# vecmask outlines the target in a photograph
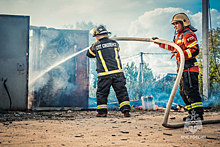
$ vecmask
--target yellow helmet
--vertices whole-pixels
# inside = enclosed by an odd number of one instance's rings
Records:
[[[171,21],[172,26],[175,22],[182,22],[183,27],[189,27],[189,29],[190,29],[194,32],[198,30],[192,26],[190,21],[188,17],[185,13],[178,13],[174,15]]]

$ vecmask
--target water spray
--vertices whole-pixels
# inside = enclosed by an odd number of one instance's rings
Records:
[[[113,40],[122,41],[136,41],[153,42],[167,44],[172,46],[177,49],[180,54],[181,59],[179,71],[177,75],[177,77],[168,102],[165,113],[163,123],[162,125],[167,128],[180,128],[184,127],[185,123],[168,124],[168,119],[169,115],[173,100],[175,95],[182,76],[185,60],[185,58],[182,50],[177,44],[167,41],[159,39],[154,40],[150,38],[145,38],[127,37],[118,37],[114,38],[110,38]],[[202,120],[202,124],[207,124],[220,123],[220,119],[215,119],[217,120]]]
[[[37,80],[44,75],[57,66],[72,58],[77,55],[89,49],[89,47],[86,48],[78,52],[73,54],[62,60],[51,66],[42,72],[35,78],[30,80],[29,85],[29,86],[33,85],[36,81]]]

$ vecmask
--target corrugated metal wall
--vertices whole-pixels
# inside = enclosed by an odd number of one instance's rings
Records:
[[[29,37],[29,16],[22,16],[4,15],[0,15],[0,109],[9,109],[10,105],[9,97],[6,90],[7,89],[9,94],[11,97],[11,110],[23,110],[27,109],[28,87],[28,59]],[[5,82],[5,87],[4,85]]]
[[[84,52],[57,66],[37,80],[33,85],[34,85],[31,92],[33,98],[32,101],[32,106],[37,107],[81,107],[86,108],[88,107],[89,89],[89,71],[88,67],[89,61],[86,57],[86,52]],[[55,29],[43,27],[36,27],[32,26],[30,30],[31,31],[30,42],[30,77],[28,78],[33,78],[40,73],[54,64],[79,51],[87,47],[88,47],[89,40],[88,35],[89,31],[77,30],[69,30]]]

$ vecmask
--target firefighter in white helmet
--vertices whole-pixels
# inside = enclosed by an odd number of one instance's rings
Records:
[[[199,92],[198,79],[199,71],[199,67],[197,62],[196,57],[199,53],[199,47],[198,43],[197,38],[194,32],[198,31],[192,26],[190,21],[188,17],[185,13],[179,13],[174,15],[171,21],[171,24],[174,25],[175,33],[173,41],[175,43],[182,49],[185,57],[185,64],[182,77],[180,82],[179,89],[180,94],[185,104],[186,104],[189,115],[188,116],[183,118],[184,122],[186,120],[200,119],[203,120],[203,106]],[[162,48],[173,52],[171,53],[173,54],[171,58],[175,56],[177,61],[177,72],[180,65],[180,56],[177,50],[173,47],[169,45],[156,43],[157,44]],[[152,39],[158,39],[157,37],[153,37]]]
[[[110,40],[108,34],[111,32],[108,32],[104,26],[100,25],[100,26],[94,28],[91,32],[96,39],[97,41],[93,43],[91,47],[87,52],[87,56],[90,58],[96,58],[96,69],[98,73],[97,90],[96,94],[97,100],[97,117],[106,117],[107,115],[107,98],[109,94],[110,88],[112,86],[116,94],[120,107],[121,112],[124,113],[125,118],[126,117],[130,117],[130,106],[127,88],[125,87],[126,81],[122,68],[122,66],[119,54],[119,45],[116,41]]]

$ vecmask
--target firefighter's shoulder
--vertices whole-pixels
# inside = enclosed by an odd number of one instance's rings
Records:
[[[115,40],[110,39],[112,43],[116,43],[117,46],[119,46],[118,42]]]
[[[185,30],[183,33],[183,37],[185,37],[187,35],[193,34],[193,32],[188,29],[189,30]]]
[[[98,41],[96,41],[92,44],[95,45],[96,45],[100,42]]]

